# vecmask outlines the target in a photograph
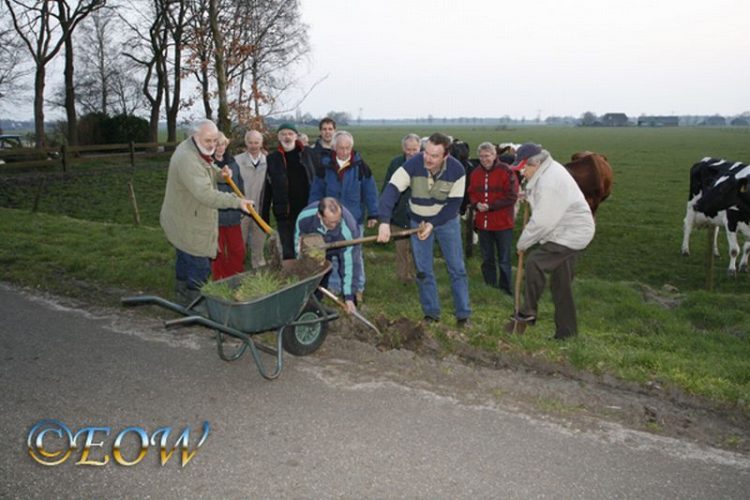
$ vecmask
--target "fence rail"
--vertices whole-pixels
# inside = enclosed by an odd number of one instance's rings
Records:
[[[63,145],[57,148],[13,148],[9,150],[0,151],[0,158],[4,163],[0,169],[9,166],[20,169],[39,167],[62,167],[62,171],[67,171],[74,163],[93,158],[103,158],[121,156],[128,153],[131,157],[131,165],[135,155],[141,157],[158,156],[170,152],[179,142],[171,142],[139,143],[131,142],[122,144],[113,144],[74,146]]]

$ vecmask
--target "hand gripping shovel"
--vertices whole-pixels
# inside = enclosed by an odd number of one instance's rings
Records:
[[[280,269],[283,256],[283,254],[280,240],[277,233],[267,224],[252,206],[247,206],[247,212],[255,221],[264,232],[269,235],[268,245],[271,247],[270,256],[271,267],[275,269]],[[237,196],[244,199],[244,196],[231,177],[232,176],[222,174],[226,182],[232,189]]]

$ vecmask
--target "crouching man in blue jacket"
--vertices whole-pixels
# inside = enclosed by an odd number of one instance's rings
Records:
[[[351,213],[334,198],[326,197],[317,202],[311,203],[302,210],[297,219],[295,229],[295,251],[298,258],[300,254],[300,240],[303,235],[310,234],[317,234],[322,236],[325,243],[356,239],[360,236],[359,227]],[[361,245],[353,245],[341,248],[330,249],[326,250],[326,260],[339,263],[337,271],[342,285],[342,290],[347,307],[350,313],[356,311],[355,285],[363,272],[361,254]],[[326,287],[331,274],[331,271],[322,279],[321,286]]]

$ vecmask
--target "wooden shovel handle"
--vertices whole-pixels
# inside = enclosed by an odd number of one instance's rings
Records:
[[[521,286],[523,281],[524,251],[518,251],[518,257],[515,286],[515,305],[515,312],[517,315],[520,311],[521,293]],[[528,202],[523,202],[523,209],[522,222],[523,220],[522,230],[525,229],[529,216]]]
[[[252,206],[248,205],[246,208],[249,214],[257,223],[265,233],[270,235],[273,231],[271,227],[263,220],[257,212]],[[233,180],[230,175],[226,175],[222,174],[225,180],[229,185],[237,196],[244,199],[244,196],[237,186]]]
[[[362,237],[350,240],[345,240],[328,243],[317,248],[325,249],[340,248],[359,244],[372,242],[376,241],[378,237],[377,235],[372,235],[374,236]],[[420,231],[421,228],[415,228],[398,232],[392,234],[391,237],[395,238],[412,235]]]

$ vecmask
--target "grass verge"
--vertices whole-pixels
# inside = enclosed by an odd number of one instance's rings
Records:
[[[580,278],[574,283],[582,335],[564,343],[551,340],[554,330],[552,305],[547,295],[542,301],[538,324],[521,337],[503,333],[503,326],[513,308],[512,299],[483,284],[477,257],[468,260],[474,324],[468,331],[457,335],[448,311],[444,312],[443,323],[430,328],[448,353],[460,341],[491,353],[500,350],[523,356],[540,357],[550,362],[638,383],[671,387],[750,412],[750,314],[746,302],[746,294],[712,293],[696,290],[655,289],[636,281],[608,281],[589,275]],[[174,251],[165,240],[160,228],[78,220],[67,217],[0,208],[0,228],[4,236],[0,248],[0,280],[55,292],[80,294],[88,289],[100,302],[103,298],[96,290],[109,289],[112,297],[118,293],[147,292],[171,297],[174,283],[173,272]],[[421,314],[415,286],[394,281],[393,255],[389,248],[371,247],[366,248],[368,271],[367,314],[420,320]],[[441,262],[435,262],[442,304],[451,304],[449,280]]]

